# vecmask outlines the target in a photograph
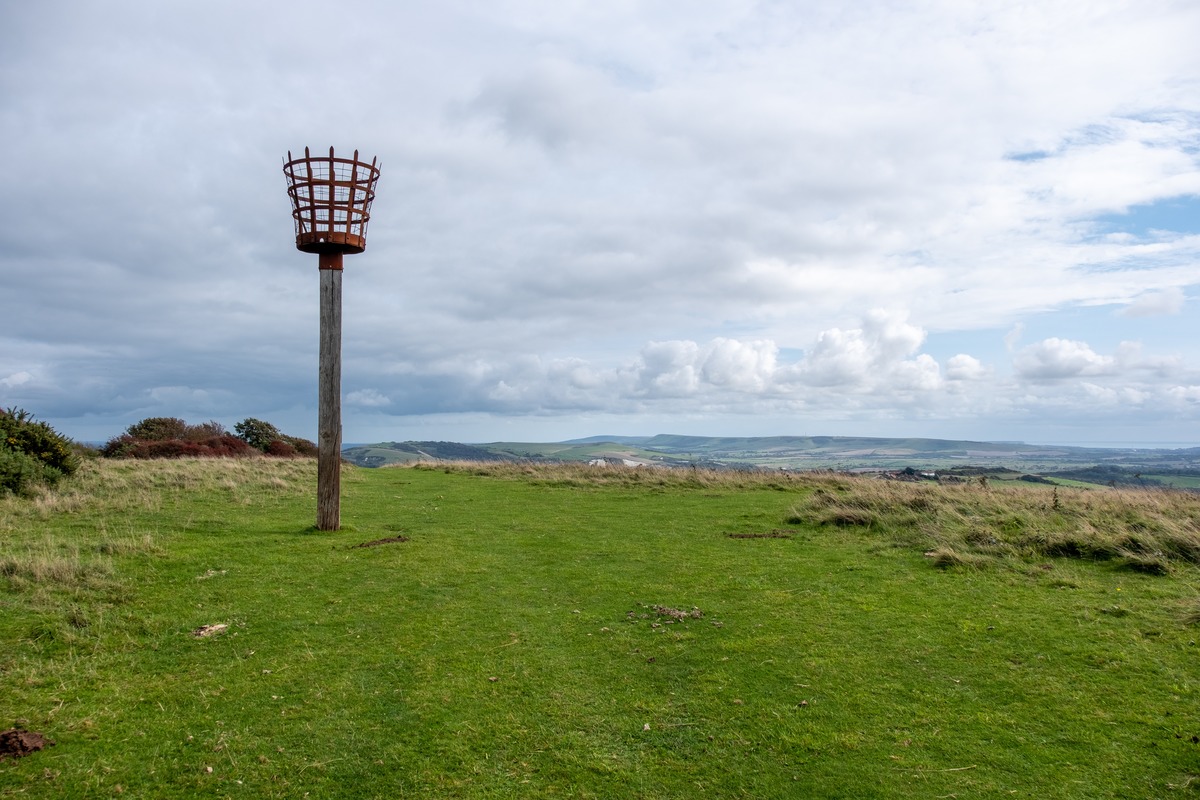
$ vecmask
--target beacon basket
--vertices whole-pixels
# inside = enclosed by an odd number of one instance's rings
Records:
[[[287,181],[296,233],[296,246],[300,251],[325,255],[359,254],[366,248],[366,231],[380,170],[376,157],[368,164],[360,160],[356,149],[352,158],[335,157],[334,148],[330,147],[328,156],[313,156],[306,146],[303,158],[293,158],[290,150],[283,168]]]

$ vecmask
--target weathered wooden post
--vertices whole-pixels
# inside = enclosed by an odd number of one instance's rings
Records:
[[[337,531],[340,527],[341,401],[341,320],[343,255],[364,252],[366,244],[365,235],[380,169],[374,157],[369,165],[360,161],[357,149],[351,159],[334,157],[334,148],[330,147],[328,156],[312,156],[306,146],[303,158],[293,159],[290,150],[284,164],[296,233],[296,246],[300,251],[317,254],[320,279],[320,310],[317,529]]]

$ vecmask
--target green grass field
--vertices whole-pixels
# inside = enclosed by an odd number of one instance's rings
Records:
[[[1200,795],[1200,499],[1183,493],[1090,491],[1040,486],[928,486],[831,475],[791,476],[574,467],[345,470],[342,532],[313,531],[314,462],[256,460],[92,463],[64,489],[32,500],[0,498],[0,729],[16,725],[46,734],[56,746],[0,764],[0,796],[71,797],[777,798],[1157,798]],[[229,627],[206,637],[192,632],[218,623]]]

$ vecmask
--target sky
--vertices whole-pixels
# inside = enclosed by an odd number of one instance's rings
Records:
[[[316,256],[297,252],[281,163],[289,151],[358,151],[383,165],[364,252],[344,260],[343,441],[553,441],[603,434],[919,436],[950,439],[1176,447],[1200,443],[1200,5],[1191,0],[992,2],[851,2],[715,0],[285,2],[41,1],[0,6],[0,405],[22,407],[78,440],[103,442],[146,416],[233,423],[255,416],[299,437],[316,438],[319,277]]]

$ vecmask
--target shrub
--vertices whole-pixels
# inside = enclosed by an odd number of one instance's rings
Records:
[[[265,452],[272,442],[283,439],[283,435],[272,423],[253,418],[248,418],[234,425],[234,429],[239,439],[256,449]]]
[[[270,423],[250,418],[236,425],[237,436],[230,433],[216,420],[192,426],[181,419],[168,417],[146,418],[128,427],[124,433],[109,440],[99,451],[104,457],[148,459],[192,457],[235,457],[251,455],[259,451],[278,457],[310,456],[316,454],[316,445],[307,440],[282,434]]]
[[[294,457],[298,454],[296,448],[289,443],[281,439],[276,439],[269,443],[265,451],[267,455],[282,457]]]
[[[247,455],[252,449],[240,439],[226,432],[224,426],[214,420],[193,426],[178,418],[166,417],[154,417],[144,419],[129,426],[124,433],[109,440],[100,450],[101,455],[111,458],[137,458],[222,457]]]
[[[10,408],[0,411],[0,491],[26,495],[37,485],[54,485],[63,477],[74,473],[79,468],[80,458],[70,439],[58,433],[46,423],[36,421],[32,414],[22,409]]]
[[[149,441],[162,441],[185,438],[185,433],[188,427],[185,421],[177,418],[161,417],[153,417],[144,419],[127,427],[125,434],[133,439]]]
[[[215,421],[210,421],[196,425],[187,425],[184,430],[183,438],[188,441],[206,441],[226,435],[227,432],[223,425]]]
[[[248,455],[254,451],[243,441],[229,434],[224,434],[203,440],[174,439],[162,440],[139,440],[127,435],[117,437],[106,444],[102,453],[108,457],[146,459],[195,457],[234,457]]]
[[[28,454],[0,448],[0,494],[11,493],[22,496],[28,496],[37,485],[54,485],[62,476],[61,472],[44,464]]]
[[[314,457],[318,456],[318,447],[314,442],[300,437],[295,437],[284,435],[280,438],[295,449],[296,453],[301,456]]]
[[[317,445],[309,440],[284,434],[275,426],[268,422],[254,418],[247,418],[234,426],[237,436],[249,445],[269,455],[285,457],[303,456],[316,457],[318,449]]]

